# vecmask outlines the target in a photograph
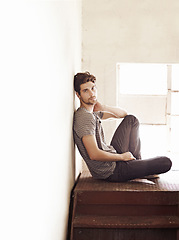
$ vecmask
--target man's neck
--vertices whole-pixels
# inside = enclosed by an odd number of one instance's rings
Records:
[[[80,108],[84,108],[90,112],[92,113],[94,108],[94,105],[90,105],[82,103],[80,104]]]

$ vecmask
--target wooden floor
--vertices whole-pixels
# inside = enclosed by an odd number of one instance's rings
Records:
[[[145,179],[138,179],[124,183],[112,183],[93,179],[88,171],[86,171],[81,174],[73,191],[73,212],[71,228],[71,240],[104,240],[108,239],[113,240],[144,240],[179,240],[179,171],[171,171],[165,174],[163,174],[157,179],[149,181]]]

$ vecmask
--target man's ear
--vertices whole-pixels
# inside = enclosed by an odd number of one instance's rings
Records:
[[[80,96],[78,92],[76,92],[77,97],[80,99]]]

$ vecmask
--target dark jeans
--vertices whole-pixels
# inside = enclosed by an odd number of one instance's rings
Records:
[[[115,149],[118,153],[131,152],[136,159],[137,160],[123,161],[116,161],[116,167],[113,174],[105,180],[113,182],[122,182],[130,180],[137,178],[141,178],[145,176],[150,175],[164,173],[170,170],[172,163],[170,159],[164,156],[157,157],[144,160],[141,160],[140,144],[139,129],[139,121],[135,116],[131,115],[127,115],[118,127],[112,139],[111,144]]]

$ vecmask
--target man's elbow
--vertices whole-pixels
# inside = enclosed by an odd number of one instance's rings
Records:
[[[89,156],[91,160],[97,160],[97,158],[95,154],[90,154]]]
[[[121,115],[122,119],[123,118],[128,115],[127,111],[123,109]]]
[[[123,117],[125,117],[129,114],[125,111],[123,115]]]
[[[127,111],[123,109],[120,109],[119,113],[115,116],[118,118],[123,118],[128,115]]]
[[[123,118],[127,116],[129,114],[125,111],[122,112],[124,113],[122,113],[118,116],[116,117],[119,118]]]
[[[93,160],[98,160],[99,158],[99,156],[98,151],[92,151],[89,155],[90,159]]]

